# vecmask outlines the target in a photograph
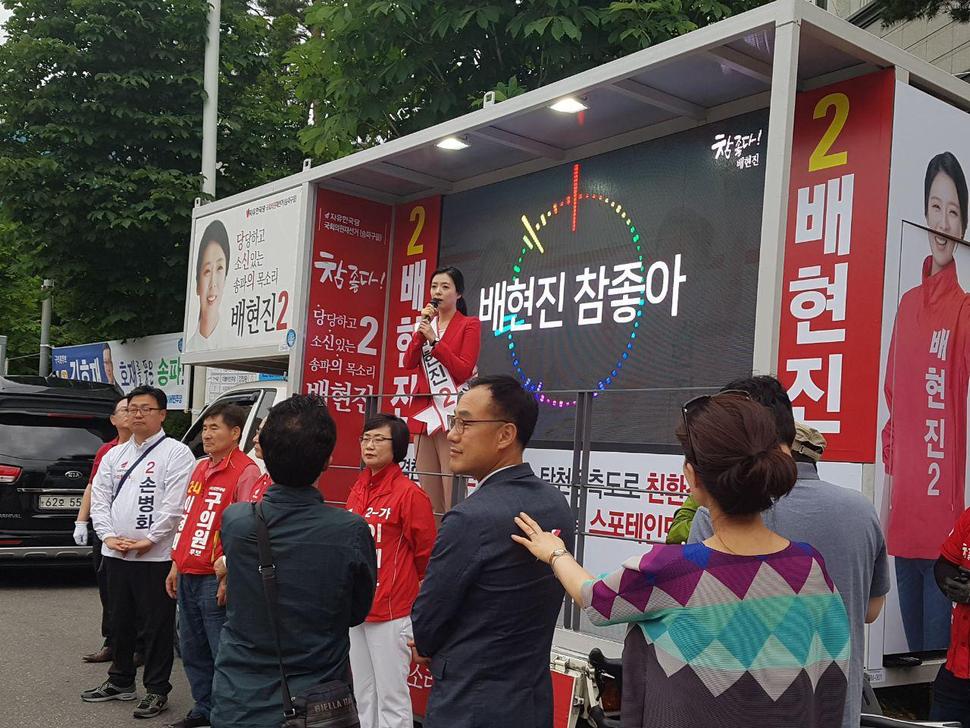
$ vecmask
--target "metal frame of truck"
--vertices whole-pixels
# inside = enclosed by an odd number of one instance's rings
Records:
[[[770,109],[769,116],[752,371],[773,373],[778,357],[784,247],[788,217],[789,183],[796,93],[885,69],[895,69],[896,78],[963,110],[970,110],[970,86],[948,73],[803,0],[780,0],[497,104],[316,167],[307,160],[302,171],[254,189],[196,207],[192,219],[235,207],[263,196],[297,188],[303,189],[303,230],[298,259],[304,263],[297,279],[296,311],[306,311],[314,210],[314,192],[317,187],[390,204],[461,192],[757,110]],[[259,351],[224,351],[184,356],[185,364],[230,366],[237,369],[288,370],[290,391],[299,391],[305,341],[300,337],[287,355],[272,347]],[[578,660],[595,645],[618,655],[621,645],[560,628],[555,644],[565,659]],[[565,127],[547,107],[566,96],[581,97],[597,112],[581,129]],[[887,669],[880,686],[930,681],[940,661],[929,661],[919,668]],[[435,147],[446,137],[463,137],[474,143],[467,149],[455,153]],[[874,465],[863,465],[863,493],[874,498]],[[589,442],[577,437],[576,462],[589,457]]]

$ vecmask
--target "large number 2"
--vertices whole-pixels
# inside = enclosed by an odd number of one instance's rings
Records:
[[[941,495],[937,485],[940,479],[941,469],[939,463],[930,463],[927,473],[933,476],[933,478],[928,486],[927,495],[932,496],[937,496]]]
[[[824,96],[816,105],[812,117],[817,120],[828,116],[829,109],[834,107],[835,111],[833,120],[810,157],[809,164],[809,171],[813,172],[847,164],[847,151],[829,155],[829,151],[842,131],[848,118],[850,105],[848,96],[843,93],[835,93]]]
[[[424,226],[426,218],[426,211],[424,207],[419,205],[413,208],[410,214],[409,218],[411,222],[416,222],[414,230],[409,242],[406,253],[409,256],[422,254],[424,249],[423,245],[418,242]]]
[[[360,319],[361,325],[370,328],[358,345],[358,353],[373,356],[377,354],[376,348],[369,346],[377,335],[379,326],[377,319],[371,316],[365,316]]]

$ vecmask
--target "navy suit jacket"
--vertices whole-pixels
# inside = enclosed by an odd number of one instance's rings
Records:
[[[430,669],[434,678],[424,728],[493,728],[500,725],[521,728],[549,728],[552,724],[552,688],[549,666],[552,637],[565,592],[550,569],[509,537],[520,532],[513,519],[521,510],[532,516],[544,530],[559,529],[568,549],[574,546],[575,522],[566,499],[558,489],[536,477],[528,464],[520,464],[493,474],[477,492],[445,514],[422,587],[412,612],[414,640],[419,653],[432,658]]]

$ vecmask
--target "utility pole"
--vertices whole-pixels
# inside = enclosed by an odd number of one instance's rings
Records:
[[[47,292],[42,301],[42,309],[41,330],[39,360],[39,375],[45,377],[49,375],[50,371],[50,333],[52,306],[52,293],[55,282],[51,279],[44,279],[41,288],[43,292]]]
[[[216,193],[219,71],[221,0],[209,0],[209,9],[206,46],[204,60],[204,88],[205,96],[203,110],[202,159],[203,193],[214,199]],[[190,407],[195,414],[199,414],[205,403],[206,379],[206,367],[193,365],[190,380]]]
[[[8,337],[4,335],[0,335],[0,376],[5,376],[7,372],[7,353]]]

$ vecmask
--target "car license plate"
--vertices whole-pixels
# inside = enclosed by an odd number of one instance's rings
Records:
[[[39,510],[78,510],[82,502],[82,495],[40,495],[38,498],[38,506]]]

